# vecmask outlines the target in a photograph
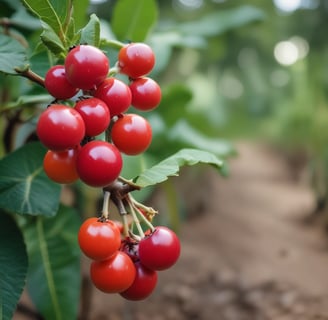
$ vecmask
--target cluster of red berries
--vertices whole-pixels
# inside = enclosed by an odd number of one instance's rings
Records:
[[[80,178],[85,183],[94,187],[103,187],[111,183],[118,178],[123,165],[121,153],[129,155],[136,155],[145,151],[150,145],[152,138],[152,129],[148,121],[140,115],[126,112],[131,106],[140,111],[151,111],[159,105],[161,98],[161,90],[158,84],[152,79],[145,76],[153,69],[155,62],[154,53],[150,47],[143,43],[130,43],[122,47],[119,52],[117,65],[111,70],[108,57],[99,49],[90,45],[79,45],[70,50],[63,65],[57,65],[49,69],[45,77],[45,88],[56,100],[40,115],[37,125],[37,134],[41,142],[49,149],[44,159],[44,169],[49,178],[59,183],[71,183]],[[128,84],[114,77],[118,72],[128,77]],[[76,97],[73,107],[67,103],[59,103],[58,101],[70,99]],[[95,138],[106,133],[106,141]],[[82,94],[77,96],[81,90]]]
[[[93,260],[90,266],[90,277],[95,286],[100,290],[106,293],[118,293],[127,300],[141,300],[146,298],[152,293],[156,286],[157,282],[157,271],[168,269],[176,262],[180,254],[180,243],[176,234],[168,228],[163,226],[158,226],[148,230],[140,241],[129,237],[121,238],[119,227],[117,223],[109,219],[92,217],[86,220],[82,225],[78,234],[78,240],[81,249],[86,256]]]
[[[142,153],[149,147],[152,139],[152,129],[148,121],[138,114],[125,112],[132,106],[139,111],[151,111],[159,105],[161,98],[161,89],[155,81],[146,76],[153,69],[155,62],[154,53],[148,45],[141,43],[131,43],[122,47],[119,52],[117,65],[110,69],[108,57],[98,48],[88,45],[80,45],[70,50],[63,65],[57,65],[49,69],[45,77],[45,87],[56,100],[40,115],[37,125],[37,134],[40,140],[48,149],[43,162],[44,169],[49,178],[59,183],[71,183],[79,179],[88,185],[108,190],[124,178],[119,177],[123,164],[121,153],[135,155]],[[129,225],[126,219],[126,212],[121,213],[123,221],[121,231],[118,224],[109,219],[107,209],[111,192],[105,191],[103,214],[100,218],[93,217],[84,221],[79,230],[78,239],[81,250],[88,257],[93,260],[90,267],[90,277],[96,287],[105,293],[118,293],[128,300],[140,300],[149,296],[156,286],[157,280],[157,271],[169,268],[176,262],[180,254],[180,241],[174,232],[164,226],[154,227],[141,208],[137,206],[129,192],[125,196],[126,204],[139,213],[141,218],[147,225],[148,230],[144,233],[136,216],[132,213],[134,224],[138,227],[139,237],[133,233],[133,226]],[[114,77],[118,73],[128,76],[128,84]],[[74,105],[58,103],[62,100],[73,100]],[[96,139],[104,133],[106,139]],[[119,201],[124,201],[121,193]]]

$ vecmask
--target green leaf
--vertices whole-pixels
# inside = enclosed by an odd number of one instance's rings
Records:
[[[152,74],[164,71],[169,63],[174,47],[189,47],[199,49],[203,49],[207,47],[207,42],[203,37],[190,34],[186,35],[172,30],[168,31],[152,33],[148,41],[152,48],[155,54],[156,58],[156,63]]]
[[[168,132],[168,140],[174,143],[182,143],[186,147],[201,149],[212,153],[218,156],[225,157],[233,155],[236,152],[230,143],[222,139],[216,138],[212,138],[203,134],[189,125],[187,121],[181,120]]]
[[[89,21],[85,27],[81,30],[81,34],[80,43],[84,43],[95,46],[95,47],[99,47],[100,41],[100,22],[98,18],[95,14],[92,14]]]
[[[112,29],[116,36],[120,40],[129,40],[134,42],[141,41],[145,40],[150,30],[155,24],[157,20],[158,12],[157,6],[155,0],[122,0],[116,2],[113,13],[112,24],[111,22]]]
[[[255,21],[263,20],[265,16],[262,10],[251,6],[246,5],[231,9],[227,10],[223,10],[206,15],[198,20],[196,24],[194,21],[182,23],[175,28],[184,34],[187,34],[195,36],[207,36],[205,37],[215,36],[223,33],[230,29],[234,29]]]
[[[76,33],[76,29],[75,21],[73,17],[71,17],[69,23],[67,27],[66,38],[68,42],[67,45],[69,48],[74,46],[78,43],[80,38],[80,34],[78,33]]]
[[[24,69],[28,69],[28,63],[27,59],[26,50],[19,42],[12,38],[2,34],[0,34],[0,72],[8,74],[17,75],[15,68]]]
[[[185,117],[186,111],[186,107],[191,100],[192,100],[193,94],[190,88],[185,85],[180,83],[175,83],[177,84],[172,84],[165,88],[163,91],[162,99],[160,105],[157,109],[157,112],[162,116],[164,120],[167,125],[171,126],[178,120]]]
[[[32,13],[38,17],[59,35],[64,37],[63,33],[62,24],[59,16],[55,9],[62,8],[64,11],[70,1],[62,1],[56,0],[58,1],[40,0],[22,0],[23,3]],[[63,11],[61,10],[60,15]]]
[[[28,264],[27,255],[24,241],[20,230],[12,218],[8,215],[0,211],[0,319],[7,320],[12,319],[13,314],[19,299],[22,293],[25,282]]]
[[[39,46],[40,51],[35,52],[29,59],[30,63],[30,66],[31,70],[37,74],[43,77],[44,77],[51,66],[51,62],[49,60],[49,52],[40,42],[40,48]]]
[[[49,0],[50,3],[56,14],[57,15],[62,26],[64,26],[69,19],[71,15],[73,1],[71,0],[61,1],[63,0]]]
[[[86,12],[88,11],[89,5],[90,0],[73,0],[73,8],[74,6],[73,14],[73,18],[77,29],[78,29],[82,28],[85,24],[87,20],[87,17]]]
[[[29,259],[29,269],[27,281],[27,288],[33,302],[45,319],[61,320],[68,319],[77,319],[77,314],[80,290],[80,252],[77,241],[77,235],[80,224],[80,220],[77,214],[72,208],[60,207],[59,211],[55,218],[37,217],[22,220],[22,228],[26,242]]]
[[[16,150],[0,160],[0,208],[17,213],[22,214],[38,215],[51,216],[55,215],[58,209],[61,186],[49,180],[43,170],[43,158],[46,150],[39,142],[34,143],[30,143]]]
[[[12,23],[16,26],[24,28],[30,30],[36,30],[41,28],[40,19],[36,18],[28,13],[25,7],[21,6],[20,6],[16,12],[12,15],[10,19]]]
[[[213,154],[206,151],[195,149],[183,149],[150,168],[146,170],[138,176],[133,179],[135,183],[142,187],[158,184],[166,180],[171,176],[177,176],[181,167],[187,165],[191,166],[196,164],[201,163],[211,164],[219,170],[223,168],[224,164],[222,160],[221,160]]]
[[[53,99],[49,94],[40,94],[36,95],[23,95],[19,97],[18,98],[16,101],[13,101],[7,104],[2,106],[1,109],[8,109],[15,108],[19,106],[30,104],[46,103]]]
[[[50,51],[56,55],[59,55],[66,52],[64,45],[61,40],[58,36],[56,32],[48,25],[46,23],[42,22],[43,31],[40,37],[43,43]]]

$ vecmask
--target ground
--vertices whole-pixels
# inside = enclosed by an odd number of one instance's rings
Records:
[[[306,175],[295,178],[283,154],[267,146],[253,143],[238,143],[239,156],[230,161],[230,178],[223,178],[217,175],[213,169],[201,169],[193,182],[188,170],[179,178],[174,180],[187,199],[188,217],[179,230],[182,246],[182,254],[177,264],[169,270],[160,273],[158,286],[154,294],[144,302],[128,302],[115,295],[103,294],[93,288],[89,297],[90,306],[84,308],[83,320],[142,320],[146,319],[159,320],[188,320],[192,319],[207,320],[321,320],[328,319],[328,246],[327,235],[321,226],[304,223],[304,219],[314,208],[313,195],[306,182]],[[160,191],[154,199],[154,203],[160,206],[161,196]]]

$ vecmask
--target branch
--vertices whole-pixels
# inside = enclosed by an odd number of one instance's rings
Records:
[[[29,69],[25,70],[19,70],[17,67],[15,70],[19,75],[28,79],[38,84],[43,87],[45,87],[44,80],[44,78],[43,78]]]

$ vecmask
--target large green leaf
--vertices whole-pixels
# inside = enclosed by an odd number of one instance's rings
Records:
[[[16,40],[3,34],[0,34],[0,72],[16,75],[17,74],[15,70],[16,68],[23,69],[28,69],[28,63],[26,53],[26,49]]]
[[[31,217],[22,223],[22,228],[26,242],[29,259],[29,269],[27,281],[27,289],[35,305],[45,319],[61,320],[70,319],[77,319],[77,313],[79,301],[80,287],[80,252],[77,241],[77,235],[80,224],[80,220],[77,214],[73,209],[65,207],[60,207],[58,214],[54,218],[38,217]]]
[[[166,180],[171,176],[177,176],[181,167],[187,165],[194,165],[200,163],[204,163],[212,165],[219,170],[224,170],[224,162],[213,154],[206,151],[195,149],[183,149],[150,168],[141,173],[141,174],[133,179],[135,183],[142,187],[144,187],[158,184]]]
[[[16,150],[0,160],[0,208],[17,213],[21,214],[40,215],[51,216],[55,215],[58,209],[61,186],[50,181],[43,170],[43,158],[46,150],[39,142],[28,144]]]
[[[58,13],[55,8],[65,8],[70,1],[63,1],[55,0],[51,1],[47,0],[22,0],[23,4],[34,14],[53,29],[58,35],[63,36],[62,22]]]
[[[86,13],[88,10],[90,0],[73,0],[73,6],[74,8],[73,13],[73,17],[75,24],[76,28],[78,29],[82,28],[85,24],[87,20],[87,16]]]
[[[263,20],[265,16],[262,10],[251,6],[245,5],[233,9],[217,11],[204,16],[195,23],[195,21],[182,23],[174,28],[180,32],[191,35],[196,36],[206,36],[204,37],[214,36],[226,32],[227,30],[234,29],[254,21]]]
[[[95,14],[92,14],[89,21],[85,27],[81,29],[81,34],[80,43],[84,43],[95,46],[95,47],[99,47],[100,41],[100,22],[98,18]]]
[[[112,21],[111,25],[112,29],[116,36],[120,40],[129,40],[134,42],[141,41],[145,40],[150,30],[154,25],[157,21],[158,11],[156,3],[154,0],[122,0],[117,2],[114,8]]]
[[[30,30],[34,30],[39,29],[42,27],[38,18],[36,18],[28,13],[25,7],[21,6],[20,5],[18,9],[17,10],[10,18],[11,23],[13,23],[15,27],[16,26],[24,28]]]
[[[12,316],[24,287],[26,276],[28,263],[26,250],[22,234],[13,219],[8,215],[0,211],[0,319],[7,320],[12,319]]]
[[[218,156],[225,157],[235,154],[235,151],[232,144],[222,139],[206,136],[196,129],[190,126],[187,121],[183,120],[179,120],[171,129],[168,134],[168,140],[175,144],[180,143],[187,147],[195,148],[204,150],[212,153]]]

